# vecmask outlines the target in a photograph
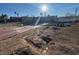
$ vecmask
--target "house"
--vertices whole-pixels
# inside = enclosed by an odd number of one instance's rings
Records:
[[[46,17],[42,16],[44,17],[40,17],[40,22],[39,20],[38,25],[45,23],[50,23],[48,24],[53,25],[54,21],[57,20],[57,16],[44,16]],[[31,17],[23,16],[25,17],[21,17],[22,21],[24,25],[35,25],[35,24],[39,17]]]
[[[59,17],[58,20],[58,26],[72,26],[70,25],[74,24],[79,21],[79,16],[66,16],[64,17]]]

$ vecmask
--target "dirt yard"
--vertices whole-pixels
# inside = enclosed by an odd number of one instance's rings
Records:
[[[0,41],[0,54],[5,54],[20,55],[78,55],[79,53],[79,24],[76,24],[70,27],[59,27],[47,26],[43,26],[39,28],[31,30],[27,32],[25,32],[10,38],[9,39]]]
[[[13,22],[12,23],[0,24],[0,30],[7,30],[19,27],[23,26],[22,25],[21,23]]]

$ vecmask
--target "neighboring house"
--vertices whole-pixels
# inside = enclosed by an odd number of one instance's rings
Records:
[[[65,17],[59,17],[58,20],[59,18],[58,22],[59,22],[58,26],[69,26],[79,21],[79,16],[69,16]]]
[[[48,16],[44,17],[40,17],[40,22],[39,20],[38,25],[45,23],[48,23],[53,25],[55,21],[56,19],[57,21],[57,16]],[[35,25],[36,22],[39,17],[31,17],[23,16],[25,17],[21,17],[22,21],[24,25]]]
[[[11,18],[7,21],[10,22],[21,22],[21,18],[19,17],[9,17]]]
[[[21,16],[22,23],[25,25],[34,25],[36,21],[38,18],[39,17],[31,17],[23,16],[22,18]]]
[[[58,18],[60,22],[61,21],[74,21],[79,20],[79,16],[69,16],[65,17],[60,17]]]

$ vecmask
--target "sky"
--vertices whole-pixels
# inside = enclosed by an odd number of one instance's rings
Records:
[[[57,15],[58,16],[73,15],[75,14],[75,9],[78,8],[79,8],[79,4],[76,3],[76,4],[71,3],[73,4],[62,3],[64,4],[60,3],[61,4],[57,3],[58,4],[54,3],[51,3],[47,4],[43,3],[43,4],[39,3],[0,3],[0,15],[3,14],[7,14],[9,16],[15,16],[17,15],[13,12],[17,11],[15,12],[19,13],[19,16],[40,16],[41,8],[43,5],[46,5],[47,7],[46,15],[47,14],[48,16],[48,14],[52,16],[56,15],[55,16]],[[77,15],[79,15],[79,11],[78,10]]]

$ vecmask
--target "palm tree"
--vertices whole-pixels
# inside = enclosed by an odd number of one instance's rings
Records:
[[[18,17],[19,17],[19,12],[18,14],[15,10],[14,14]]]
[[[15,10],[14,14],[18,17],[19,17],[19,12],[18,14]],[[17,17],[17,21],[18,23],[18,19]]]

